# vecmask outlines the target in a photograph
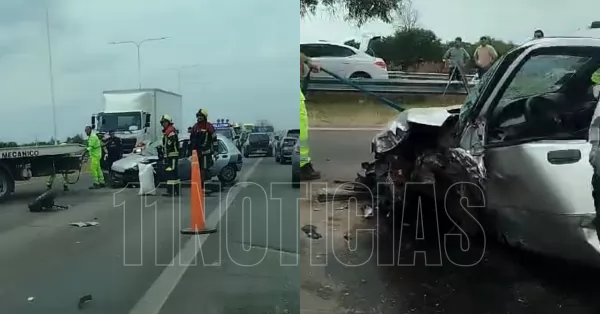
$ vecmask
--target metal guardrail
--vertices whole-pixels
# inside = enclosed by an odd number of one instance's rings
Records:
[[[449,74],[445,73],[431,73],[415,72],[393,71],[388,71],[388,75],[390,79],[411,79],[432,80],[447,79]],[[472,80],[475,75],[473,74],[467,74],[467,79]]]
[[[449,84],[447,80],[399,79],[380,80],[370,79],[351,80],[358,85],[374,93],[417,95],[442,95],[447,86],[446,94],[451,95],[466,95],[466,91],[461,82],[456,81]],[[311,78],[308,87],[308,91],[319,92],[356,92],[357,90],[351,86],[341,83],[337,80],[332,78]],[[474,84],[470,84],[471,88]]]

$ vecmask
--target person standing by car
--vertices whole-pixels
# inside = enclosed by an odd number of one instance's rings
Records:
[[[115,135],[115,130],[109,131],[109,136],[105,142],[105,160],[109,176],[109,180],[113,181],[112,180],[112,164],[123,157],[123,151],[121,139]]]
[[[454,81],[462,81],[462,70],[466,64],[470,59],[469,53],[464,49],[461,37],[457,37],[450,48],[446,52],[443,57],[443,60],[449,68],[449,80]]]
[[[165,169],[164,171],[167,182],[166,183],[166,192],[163,196],[171,197],[172,196],[179,196],[180,190],[180,181],[177,168],[179,159],[179,142],[177,132],[173,124],[171,117],[167,115],[162,115],[160,122],[163,128],[162,147],[164,151]]]
[[[98,189],[106,186],[105,185],[104,176],[101,168],[102,148],[101,140],[97,134],[92,130],[91,126],[87,126],[85,129],[85,134],[88,136],[87,151],[90,157],[90,170],[93,181],[93,185],[89,189]]]
[[[489,38],[486,36],[482,36],[480,39],[480,46],[477,47],[474,53],[474,59],[476,64],[478,68],[478,77],[482,78],[485,73],[498,57],[498,55],[495,49],[489,42]]]
[[[300,180],[304,181],[315,180],[321,178],[320,172],[314,170],[309,154],[310,152],[308,144],[308,116],[305,104],[305,97],[301,89],[300,94],[300,134],[299,138],[300,144]],[[301,53],[300,56],[300,69],[301,79],[304,75],[304,64],[308,65],[310,70],[316,72],[320,72],[320,67],[312,62],[308,57]]]
[[[216,132],[212,124],[208,120],[208,112],[204,109],[199,109],[196,115],[197,121],[192,128],[190,136],[190,146],[191,150],[196,150],[199,159],[201,172],[201,183],[204,188],[204,184],[208,178],[207,177],[209,173],[208,170],[214,165],[214,156],[218,151],[218,144]]]

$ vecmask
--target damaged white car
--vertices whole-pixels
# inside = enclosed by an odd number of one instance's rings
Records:
[[[436,199],[442,202],[448,197],[455,198],[457,205],[467,196],[467,203],[446,209],[450,219],[462,233],[475,233],[485,231],[510,245],[545,254],[600,266],[600,246],[594,220],[596,215],[592,194],[591,181],[593,170],[588,160],[591,148],[588,138],[591,121],[598,103],[598,89],[591,80],[592,74],[600,68],[600,39],[589,37],[571,37],[567,38],[547,38],[526,43],[505,55],[490,68],[460,107],[412,109],[402,112],[387,128],[373,139],[372,145],[375,161],[362,164],[365,171],[357,180],[373,187],[378,183],[379,209],[403,207],[390,206],[404,201],[407,182],[428,182],[435,186]],[[469,182],[458,187],[455,183]],[[438,212],[443,212],[443,207],[438,206]]]

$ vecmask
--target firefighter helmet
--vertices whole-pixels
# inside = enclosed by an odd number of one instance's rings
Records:
[[[173,123],[172,118],[168,115],[163,115],[160,120],[161,125],[165,121],[172,124]]]
[[[208,113],[206,109],[199,109],[196,115],[196,117],[202,116],[201,115],[205,117],[205,119],[208,119]]]

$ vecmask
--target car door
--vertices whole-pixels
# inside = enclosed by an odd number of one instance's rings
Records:
[[[496,210],[513,210],[517,209],[532,212],[552,214],[583,214],[595,212],[591,195],[590,178],[593,171],[587,159],[591,147],[586,140],[552,140],[532,142],[520,141],[523,137],[531,136],[548,137],[552,135],[544,126],[540,131],[531,135],[526,132],[522,136],[515,131],[516,135],[507,140],[495,135],[496,131],[491,129],[486,144],[486,162],[489,168],[488,193],[488,205]],[[586,60],[600,55],[600,47],[590,47],[566,46],[556,52],[545,55],[535,55],[522,62],[522,66],[518,69],[512,82],[508,82],[505,90],[497,96],[499,100],[495,107],[489,107],[493,112],[490,124],[497,125],[504,122],[503,128],[509,130],[519,127],[529,129],[540,124],[538,120],[526,117],[525,108],[520,120],[505,121],[502,113],[511,111],[515,103],[506,100],[542,93],[560,86],[561,77],[572,71],[584,71]],[[523,91],[515,86],[518,80],[534,83],[529,90]],[[570,54],[570,51],[588,51],[588,56]],[[533,49],[528,53],[535,54],[538,49]],[[569,107],[577,104],[569,102]]]
[[[344,78],[348,78],[353,66],[352,61],[349,57],[355,54],[352,50],[341,46],[324,43],[317,44],[305,44],[301,45],[301,51],[306,55],[312,59],[323,68]],[[331,77],[330,75],[322,71],[320,72],[311,74],[312,77]]]

